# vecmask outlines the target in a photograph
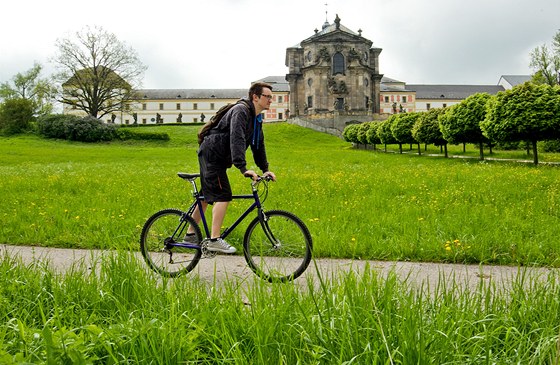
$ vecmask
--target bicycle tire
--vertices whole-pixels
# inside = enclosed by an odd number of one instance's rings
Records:
[[[270,282],[285,282],[293,280],[300,276],[307,269],[312,257],[312,237],[306,225],[296,216],[292,213],[280,210],[272,210],[264,213],[265,218],[262,223],[258,216],[249,224],[245,233],[243,245],[246,262],[253,272],[261,278]]]
[[[199,246],[202,239],[202,235],[200,229],[191,216],[184,212],[178,209],[164,209],[153,214],[146,222],[143,227],[140,239],[140,246],[141,252],[147,264],[151,269],[165,277],[175,277],[192,271],[198,263],[201,257],[201,252],[200,248],[189,248],[170,245],[170,243],[176,243],[182,241],[189,225],[193,225],[196,240],[195,241]]]

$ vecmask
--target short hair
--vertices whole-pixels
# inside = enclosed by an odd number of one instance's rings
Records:
[[[258,96],[262,95],[262,90],[263,88],[267,88],[271,90],[272,92],[272,87],[270,84],[262,82],[257,82],[253,84],[252,84],[249,90],[249,99],[252,100],[254,94]]]

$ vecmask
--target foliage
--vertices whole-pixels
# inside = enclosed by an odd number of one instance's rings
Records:
[[[373,122],[366,122],[359,124],[357,135],[357,138],[360,144],[368,144],[367,134]]]
[[[538,84],[547,84],[551,86],[556,85],[560,85],[560,31],[559,29],[553,38],[552,49],[550,49],[546,44],[539,46],[532,51],[530,56],[531,58],[530,66],[535,70],[532,81]]]
[[[420,114],[412,129],[412,135],[414,139],[421,143],[432,144],[439,146],[445,145],[447,142],[443,137],[438,120],[439,116],[445,113],[447,109],[445,108],[433,108],[428,111]]]
[[[440,127],[444,139],[453,144],[464,143],[478,143],[487,142],[480,127],[480,123],[484,120],[486,112],[486,103],[492,97],[486,93],[478,93],[470,96],[459,103],[449,108],[447,112],[439,117]]]
[[[358,136],[358,131],[360,127],[360,124],[350,124],[345,127],[345,128],[342,135],[345,141],[353,143],[359,143]]]
[[[560,153],[560,140],[558,139],[554,139],[556,140],[551,140],[543,141],[542,144],[542,148],[544,152],[551,152]]]
[[[195,273],[173,280],[162,279],[148,272],[138,258],[125,252],[106,252],[101,256],[79,262],[63,273],[41,262],[26,264],[5,254],[0,259],[0,363],[5,364],[388,364],[553,364],[558,357],[557,341],[560,330],[560,287],[558,273],[553,270],[547,275],[527,269],[502,279],[507,286],[503,289],[499,277],[486,278],[481,267],[480,278],[471,278],[472,285],[467,285],[460,279],[441,277],[434,285],[426,280],[423,287],[411,277],[418,273],[402,268],[386,270],[389,265],[349,263],[330,275],[319,270],[307,280],[301,279],[292,284],[274,285],[233,275],[223,282],[205,278]]]
[[[4,103],[0,104],[0,132],[5,135],[11,135],[21,133],[29,130],[31,123],[34,119],[34,106],[31,100],[20,98],[6,99]]]
[[[82,118],[69,115],[51,115],[42,117],[37,121],[39,134],[47,138],[65,139],[74,141],[89,142],[109,141],[115,138],[117,126],[110,124],[106,124],[96,118],[89,116]]]
[[[371,122],[371,123],[366,133],[367,141],[368,143],[373,145],[377,144],[381,144],[381,141],[378,136],[377,131],[381,123],[379,122]]]
[[[308,225],[315,243],[315,257],[351,258],[520,265],[538,264],[560,266],[558,239],[560,235],[560,168],[544,165],[537,168],[518,163],[489,161],[483,164],[473,159],[416,158],[411,156],[368,152],[361,149],[351,149],[339,138],[285,123],[264,124],[268,158],[279,181],[270,186],[270,193],[265,205],[266,209],[287,209],[298,215]],[[153,212],[166,207],[187,209],[190,198],[190,186],[176,176],[177,172],[198,172],[196,132],[200,126],[156,126],[141,130],[169,133],[170,142],[135,141],[99,143],[81,143],[40,138],[30,134],[0,139],[0,189],[2,193],[0,243],[80,248],[138,248],[138,239],[142,225]],[[229,175],[234,193],[250,193],[250,182],[232,169]],[[247,205],[241,200],[230,205],[224,226],[230,226]],[[245,221],[232,234],[230,243],[241,251]],[[460,240],[462,250],[447,251],[445,243]],[[560,156],[548,155],[549,159],[559,161]],[[251,152],[246,159],[252,166]]]
[[[100,120],[91,116],[87,116],[72,123],[66,123],[66,133],[67,139],[74,141],[89,142],[109,141],[113,139],[115,135],[117,126],[110,124],[105,124]]]
[[[394,138],[397,142],[402,143],[419,143],[414,138],[412,134],[412,129],[414,125],[420,114],[419,112],[408,113],[394,114],[392,120],[390,128]]]
[[[485,136],[491,140],[500,141],[535,141],[553,139],[560,137],[560,86],[538,85],[529,82],[499,93],[489,101],[485,120],[480,125]]]
[[[118,39],[115,35],[106,31],[102,27],[86,28],[75,34],[75,40],[69,39],[58,40],[56,45],[58,52],[54,60],[57,66],[58,72],[55,77],[63,89],[61,93],[61,102],[75,107],[94,117],[101,117],[114,112],[126,112],[130,110],[130,103],[138,99],[135,89],[139,88],[142,76],[146,68],[139,60],[136,52]]]
[[[17,73],[12,79],[12,84],[5,82],[0,85],[0,98],[5,100],[12,99],[24,99],[32,102],[34,115],[39,116],[49,114],[53,109],[53,102],[55,99],[56,89],[52,81],[39,77],[43,67],[36,62],[31,69],[24,73]]]
[[[76,123],[80,118],[76,116],[72,115],[62,114],[50,114],[43,116],[39,117],[37,121],[37,125],[38,133],[42,136],[46,138],[63,139],[67,139],[66,130],[66,124]]]
[[[118,139],[123,140],[161,140],[166,141],[170,140],[169,134],[165,133],[151,132],[139,131],[128,128],[118,128],[116,131],[116,135]]]
[[[380,123],[377,129],[377,135],[380,141],[385,145],[398,143],[393,134],[391,130],[391,125],[393,121],[397,118],[398,114],[394,114],[384,121]]]

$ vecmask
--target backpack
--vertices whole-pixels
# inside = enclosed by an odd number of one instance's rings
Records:
[[[227,112],[234,106],[238,104],[242,104],[246,106],[246,107],[250,109],[249,104],[245,100],[241,99],[234,103],[230,103],[221,107],[216,113],[215,115],[211,117],[209,121],[205,123],[199,131],[197,135],[198,136],[198,140],[199,146],[204,139],[208,134],[210,130],[216,126]]]

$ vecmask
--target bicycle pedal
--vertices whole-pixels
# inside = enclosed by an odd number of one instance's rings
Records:
[[[208,250],[208,245],[209,239],[205,239],[201,242],[201,246],[202,258],[214,258],[217,254],[217,252]]]

